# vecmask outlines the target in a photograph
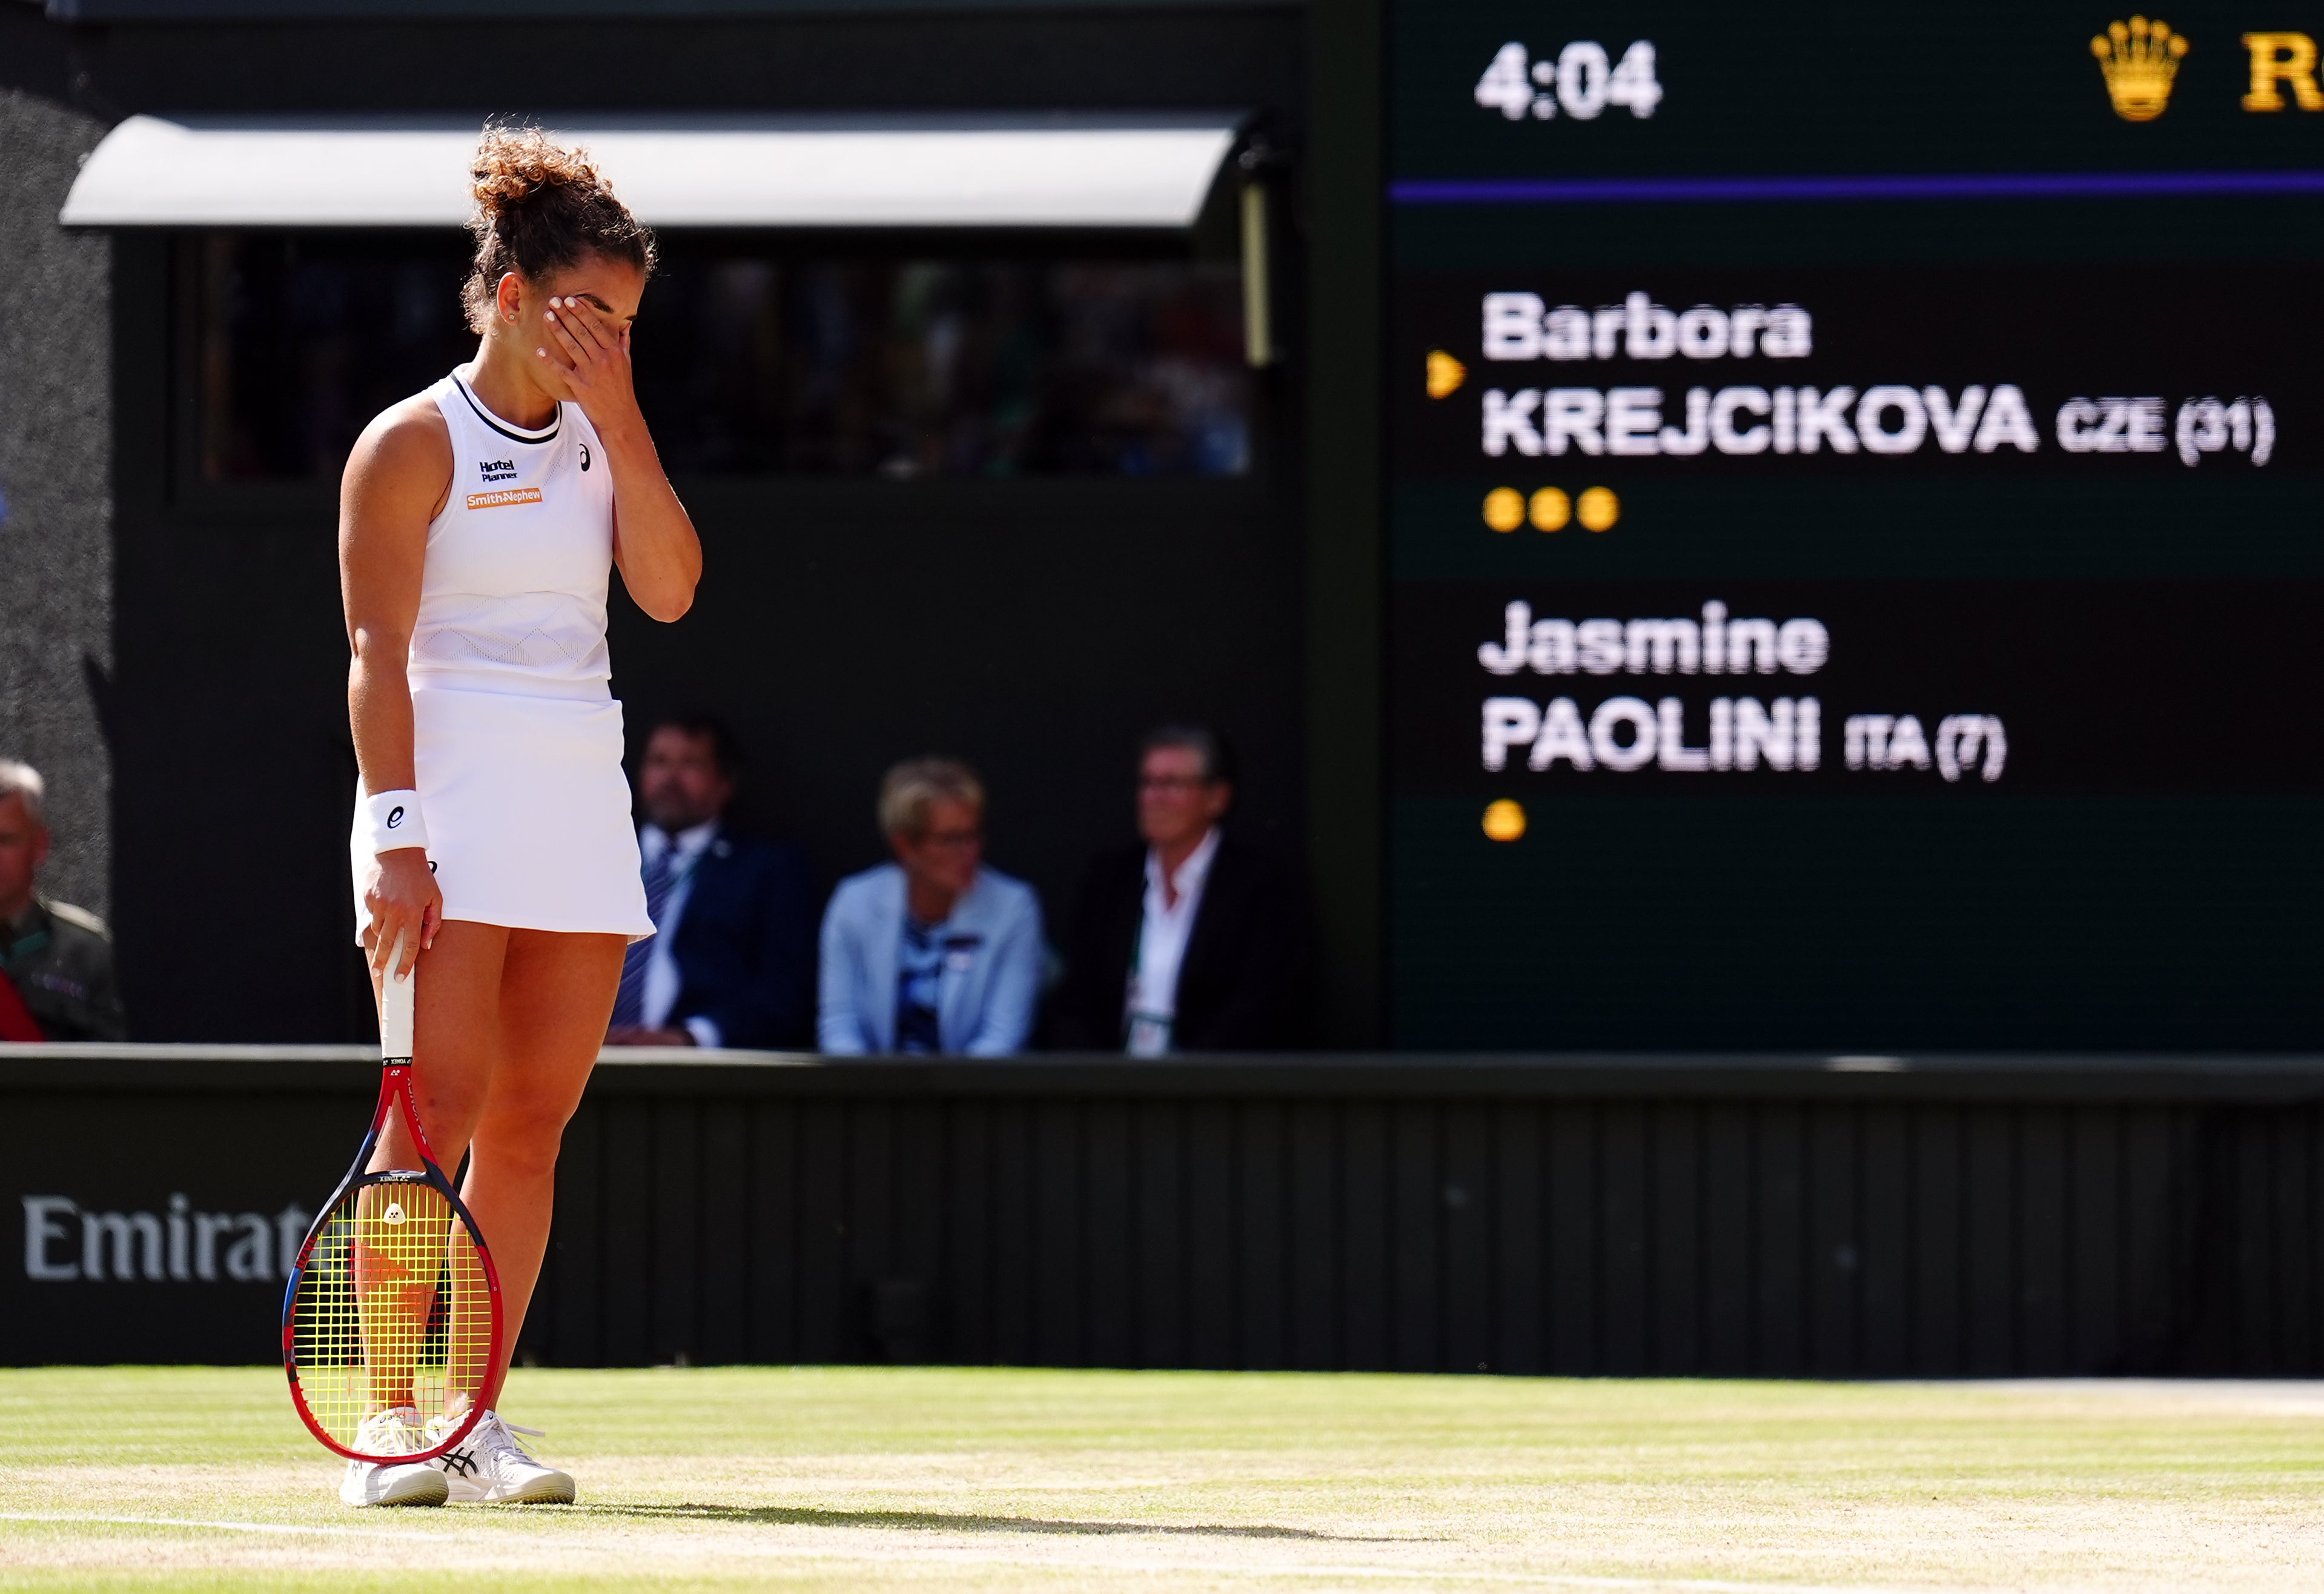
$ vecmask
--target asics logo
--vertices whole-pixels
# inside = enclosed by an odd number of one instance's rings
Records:
[[[591,453],[586,442],[579,443],[579,452],[582,471],[586,472],[590,469],[592,461]]]
[[[479,1470],[477,1464],[470,1452],[464,1448],[447,1453],[440,1459],[440,1464],[447,1474],[456,1473],[463,1477],[474,1477]]]
[[[385,821],[386,828],[392,829],[398,828],[404,819],[406,811],[403,806],[398,805],[392,809]]]

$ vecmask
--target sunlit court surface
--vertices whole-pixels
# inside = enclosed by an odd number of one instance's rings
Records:
[[[419,1589],[526,1583],[562,1589],[1477,1589],[1521,1587],[1665,1589],[2315,1589],[2324,1578],[2324,1385],[2244,1383],[1805,1384],[987,1370],[750,1368],[518,1372],[509,1404],[516,1418],[549,1430],[542,1453],[582,1481],[578,1506],[346,1512],[331,1495],[336,1470],[293,1420],[269,1369],[38,1369],[0,1372],[0,1588]]]

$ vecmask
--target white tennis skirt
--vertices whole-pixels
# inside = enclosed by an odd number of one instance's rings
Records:
[[[631,792],[622,767],[624,746],[622,705],[616,700],[564,699],[414,686],[416,779],[445,918],[542,931],[620,933],[634,942],[654,933],[645,906],[639,848],[631,820]],[[363,899],[371,856],[361,812],[360,787],[349,841],[357,940],[370,919]]]

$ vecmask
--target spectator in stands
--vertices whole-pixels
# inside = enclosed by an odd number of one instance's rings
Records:
[[[0,759],[0,1041],[120,1041],[126,1036],[126,1023],[117,987],[111,940],[104,921],[80,908],[49,899],[37,890],[36,876],[50,854],[50,835],[44,820],[44,783],[39,773],[27,764]]]
[[[1156,1056],[1169,1052],[1272,1050],[1305,1045],[1309,1037],[1313,951],[1309,912],[1302,882],[1222,826],[1233,799],[1231,751],[1214,731],[1197,726],[1171,726],[1154,731],[1142,744],[1136,799],[1141,844],[1100,857],[1088,872],[1073,923],[1066,978],[1057,998],[1052,1037],[1063,1047]]]
[[[825,911],[821,939],[819,1034],[825,1052],[1003,1055],[1022,1050],[1031,1027],[1045,960],[1040,907],[1030,886],[981,864],[985,794],[974,773],[963,763],[920,757],[894,766],[881,783],[877,817],[897,859],[842,881]]]
[[[638,791],[645,819],[640,836],[648,910],[658,933],[628,949],[608,1043],[791,1049],[806,1047],[810,1033],[813,904],[807,862],[801,849],[739,834],[724,819],[741,776],[738,746],[729,727],[714,717],[692,715],[666,718],[652,728],[639,772]]]

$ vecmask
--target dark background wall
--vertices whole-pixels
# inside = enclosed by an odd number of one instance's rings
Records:
[[[1307,276],[1305,369],[1309,546],[1307,737],[1311,850],[1321,919],[1323,1043],[1351,1048],[1382,1044],[1387,1027],[1382,749],[1385,434],[1382,404],[1383,301],[1383,0],[1319,0],[1310,14],[1309,125],[1302,185],[1312,265]]]
[[[825,884],[881,857],[871,801],[880,771],[899,755],[940,749],[975,760],[993,790],[990,859],[1032,880],[1061,919],[1089,852],[1130,836],[1130,758],[1139,732],[1162,716],[1215,718],[1244,749],[1244,826],[1293,853],[1303,848],[1305,592],[1299,365],[1261,380],[1254,472],[1241,481],[679,482],[706,541],[709,572],[695,614],[665,629],[616,600],[613,682],[636,731],[660,710],[705,706],[734,719],[754,759],[742,820],[806,843]],[[351,781],[329,494],[194,492],[172,463],[182,415],[171,375],[183,321],[166,237],[123,233],[112,242],[117,683],[107,724],[115,769],[113,905],[134,1024],[142,1038],[288,1040],[362,1036],[370,1024],[352,960],[343,839]],[[1280,147],[1295,147],[1303,117],[1303,16],[1290,6],[1200,6],[968,15],[938,12],[567,24],[518,21],[61,25],[12,10],[0,20],[0,80],[97,123],[144,110],[1242,110]],[[33,367],[86,355],[63,329],[25,355]],[[1296,281],[1296,231],[1282,274]]]
[[[109,910],[111,761],[100,722],[100,701],[113,664],[110,496],[108,252],[101,237],[67,236],[53,222],[82,158],[102,135],[104,122],[51,95],[9,83],[8,64],[0,61],[0,254],[8,287],[0,296],[0,756],[32,761],[47,779],[54,851],[43,880],[53,894],[102,913]]]
[[[1836,1073],[1823,1058],[1693,1059],[1630,1055],[1618,1059],[1401,1059],[1124,1069],[1100,1063],[797,1070],[622,1070],[602,1072],[565,1140],[553,1249],[520,1348],[551,1365],[694,1361],[878,1361],[1686,1376],[2309,1376],[2324,1364],[2319,1172],[2324,1134],[2312,1059],[2183,1065],[2163,1059],[1883,1060],[1900,1073]]]
[[[2163,1374],[2314,1376],[2324,1364],[2324,1122],[2318,1058],[1373,1058],[1184,1060],[1131,1069],[1101,1059],[602,1065],[564,1142],[552,1251],[518,1351],[548,1365],[878,1361],[1683,1376],[1907,1376]],[[0,1277],[0,1362],[266,1361],[278,1349],[282,1232],[299,1235],[343,1167],[377,1085],[374,1063],[229,1049],[136,1059],[8,1047],[0,1053],[0,1163],[16,1182]],[[146,1214],[158,1238],[171,1214],[222,1214],[266,1237],[237,1269],[100,1258],[88,1277],[88,1233]],[[220,1137],[281,1148],[279,1156],[219,1160]]]

